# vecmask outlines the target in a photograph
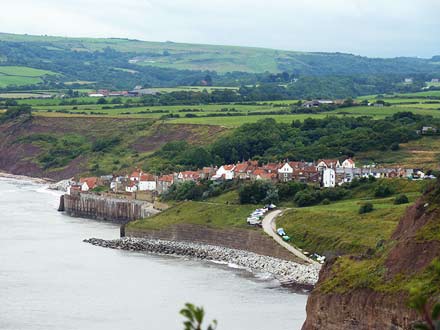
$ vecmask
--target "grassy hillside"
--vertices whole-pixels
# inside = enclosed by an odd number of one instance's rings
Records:
[[[142,71],[144,67],[168,68],[180,70],[215,71],[220,74],[234,71],[252,73],[270,72],[275,73],[285,71],[302,75],[333,75],[421,73],[432,73],[440,70],[438,66],[434,61],[416,58],[398,58],[390,59],[370,58],[340,53],[311,53],[260,48],[216,45],[207,45],[167,42],[152,42],[128,39],[102,38],[71,38],[44,36],[19,35],[0,33],[0,47],[3,41],[4,51],[0,50],[3,61],[19,61],[22,54],[33,55],[28,51],[37,52],[41,58],[54,55],[65,56],[70,61],[79,59],[81,63],[96,65],[97,54],[106,54],[108,69],[116,71],[126,79]],[[20,50],[7,48],[12,45],[24,47]],[[83,77],[82,81],[95,81]],[[60,72],[66,69],[59,67]],[[77,55],[72,59],[72,53]],[[38,65],[45,65],[34,61]]]
[[[184,223],[204,225],[214,228],[243,228],[248,229],[253,227],[248,226],[246,222],[246,218],[256,207],[252,205],[226,205],[221,203],[188,201],[190,202],[182,202],[155,216],[146,220],[140,220],[129,223],[127,228],[130,230],[138,230],[138,231],[154,229],[162,229],[175,224]]]
[[[277,221],[277,227],[283,227],[292,239],[292,244],[310,252],[315,252],[328,255],[363,252],[370,248],[375,248],[379,241],[388,239],[395,229],[400,218],[405,211],[409,204],[395,205],[394,200],[397,195],[405,193],[412,204],[419,195],[420,197],[423,183],[404,180],[387,180],[363,185],[354,190],[352,198],[327,205],[322,205],[300,208],[293,208],[285,212]],[[393,195],[386,198],[374,198],[374,188],[382,182],[389,185],[393,188]],[[374,212],[359,215],[359,207],[366,202],[371,202],[374,206]]]
[[[6,87],[12,85],[19,86],[23,86],[37,84],[43,82],[42,77],[49,75],[53,75],[56,73],[46,70],[42,70],[21,66],[0,66],[0,88]]]
[[[125,119],[103,118],[85,118],[36,117],[30,118],[22,117],[15,120],[0,124],[0,150],[3,155],[0,159],[0,168],[11,173],[59,179],[88,173],[103,174],[128,171],[134,167],[142,164],[149,155],[170,141],[187,141],[193,145],[207,143],[208,137],[214,138],[222,134],[225,129],[207,126],[165,125],[149,119]]]

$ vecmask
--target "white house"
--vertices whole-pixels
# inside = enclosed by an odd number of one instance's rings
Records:
[[[223,177],[226,180],[230,180],[234,179],[234,173],[235,165],[223,165],[217,170],[215,176],[214,175],[213,179],[219,179]]]
[[[278,176],[280,181],[284,182],[291,181],[292,179],[294,169],[293,168],[287,161],[282,167],[278,169]]]
[[[126,187],[125,189],[127,193],[128,192],[132,193],[137,191],[138,189],[137,184],[134,182],[130,182]]]
[[[322,186],[328,188],[330,188],[335,187],[336,183],[336,177],[335,170],[331,168],[326,168],[323,170],[322,181]]]
[[[344,168],[355,168],[356,166],[355,167],[355,163],[351,158],[347,158],[349,159],[344,160],[341,165]]]
[[[329,168],[335,169],[341,167],[339,160],[335,159],[321,159],[323,160],[319,160],[316,166],[317,170],[320,171]]]
[[[139,191],[155,191],[156,189],[157,184],[156,180],[154,176],[150,174],[142,174],[139,179],[138,187]]]

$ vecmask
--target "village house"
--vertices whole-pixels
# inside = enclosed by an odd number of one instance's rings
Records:
[[[331,100],[311,100],[313,101],[304,102],[302,106],[306,108],[314,108],[318,107],[322,105],[328,105],[333,104],[335,103]]]
[[[180,182],[193,181],[197,181],[200,179],[200,175],[199,172],[195,171],[182,171],[184,172],[179,172],[177,176],[177,180]]]
[[[80,181],[81,191],[85,192],[93,189],[97,186],[98,178],[96,177],[89,177],[87,178],[81,178]]]
[[[126,184],[129,182],[131,182],[128,176],[117,176],[115,177],[114,177],[110,184],[110,189],[114,192],[120,192],[125,191]]]
[[[355,167],[355,163],[351,158],[347,158],[349,159],[344,160],[341,165],[344,168],[355,168],[356,166]]]
[[[275,181],[277,180],[277,174],[275,173],[270,173],[265,170],[262,168],[257,168],[257,169],[253,171],[250,175],[250,179],[254,181],[258,180]]]
[[[212,178],[216,173],[217,169],[217,167],[214,167],[210,166],[212,167],[203,167],[201,172],[200,173],[201,179],[208,179],[208,180]]]
[[[286,162],[282,165],[279,166],[278,171],[278,178],[280,182],[288,182],[296,179],[293,177],[295,177],[294,172],[298,176],[302,176],[303,172],[297,170],[302,170],[306,168],[307,166],[308,165],[304,162],[296,162],[290,161],[292,162]]]
[[[142,173],[142,171],[138,169],[134,171],[133,171],[129,177],[130,181],[134,182],[138,182]]]
[[[138,184],[138,190],[141,191],[155,191],[156,189],[156,179],[153,175],[149,174],[145,174],[143,172],[140,176]]]
[[[314,165],[309,165],[309,166],[305,166],[301,168],[296,169],[295,168],[293,172],[292,179],[295,181],[306,183],[306,182],[313,183],[319,183],[320,179],[320,174]]]
[[[336,186],[336,176],[335,169],[331,168],[326,168],[323,170],[322,177],[322,186],[326,188],[332,188]]]
[[[136,182],[132,181],[131,181],[126,185],[125,190],[126,192],[133,193],[137,191],[138,190],[138,186]]]
[[[339,160],[335,159],[323,159],[319,160],[316,166],[316,169],[321,172],[325,169],[328,168],[330,168],[335,169],[341,167]]]
[[[174,176],[172,175],[162,175],[164,176],[160,176],[157,181],[157,192],[160,194],[162,194],[168,191],[171,186],[173,185],[174,181]]]
[[[234,173],[235,165],[222,165],[217,171],[215,175],[211,178],[214,180],[218,180],[221,179],[226,180],[230,180],[234,179]]]

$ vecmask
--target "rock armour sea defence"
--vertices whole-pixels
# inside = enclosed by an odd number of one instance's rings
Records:
[[[319,265],[304,265],[293,262],[256,254],[251,252],[210,245],[185,242],[158,240],[135,238],[125,238],[113,240],[106,240],[94,238],[84,240],[84,242],[103,247],[133,251],[146,252],[167,255],[183,256],[203,260],[222,262],[229,264],[233,264],[254,272],[258,272],[269,273],[283,284],[289,285],[298,288],[307,289],[311,289],[317,281],[320,267]]]

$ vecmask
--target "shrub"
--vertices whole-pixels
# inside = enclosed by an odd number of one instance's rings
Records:
[[[324,205],[329,205],[330,204],[330,200],[326,198],[322,201],[323,206]]]
[[[408,197],[404,194],[401,194],[397,196],[394,201],[394,204],[397,205],[409,203],[409,201]]]
[[[372,212],[374,208],[373,209],[373,204],[368,202],[360,206],[359,210],[359,214],[363,214],[367,213]]]
[[[392,143],[390,147],[390,148],[392,151],[396,151],[400,149],[400,148],[399,144],[395,142],[396,143]]]
[[[377,186],[374,192],[374,196],[377,197],[388,197],[388,196],[392,195],[393,191],[388,185],[385,184],[381,184]]]
[[[304,191],[300,191],[295,195],[294,200],[297,205],[297,206],[302,207],[314,205],[320,202],[319,194],[320,193],[315,191],[309,190],[302,190]]]

